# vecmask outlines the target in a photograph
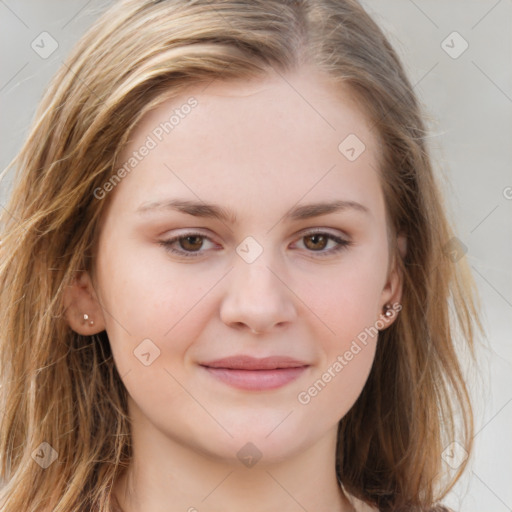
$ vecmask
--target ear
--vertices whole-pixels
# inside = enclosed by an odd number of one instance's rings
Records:
[[[65,310],[64,314],[67,321],[72,330],[79,334],[89,336],[105,330],[105,322],[103,312],[96,293],[92,284],[91,278],[87,272],[80,272],[71,284],[66,287],[64,291],[63,300]]]
[[[382,291],[380,302],[379,320],[384,323],[383,330],[390,326],[396,320],[398,313],[402,308],[401,303],[403,287],[403,274],[396,257],[396,251],[393,251],[393,255],[388,272],[386,283]],[[407,237],[402,233],[397,236],[396,243],[396,248],[402,260],[404,260],[407,252]],[[387,307],[391,312],[386,316]]]

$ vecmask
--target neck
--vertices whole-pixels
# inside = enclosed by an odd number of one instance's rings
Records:
[[[118,500],[121,512],[167,512],[176,511],[199,512],[250,510],[256,512],[311,510],[318,512],[353,512],[354,509],[343,492],[337,479],[334,465],[335,431],[317,443],[284,461],[263,464],[263,459],[251,467],[245,467],[238,461],[220,461],[168,439],[144,445],[144,454],[139,449],[139,445],[134,441],[133,465],[119,479],[114,488],[114,496]]]

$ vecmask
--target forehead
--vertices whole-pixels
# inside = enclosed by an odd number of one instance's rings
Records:
[[[261,206],[261,201],[248,203],[247,199],[264,198],[270,203],[296,203],[306,194],[310,200],[335,198],[339,195],[350,194],[349,200],[379,201],[380,192],[376,138],[369,128],[368,120],[357,106],[349,89],[336,86],[324,75],[306,70],[289,75],[272,74],[262,79],[230,81],[216,80],[207,85],[193,86],[180,96],[166,101],[145,115],[133,132],[117,166],[125,164],[151,139],[151,149],[116,189],[116,193],[128,198],[134,209],[145,201],[155,201],[175,196],[224,202],[250,207]],[[196,102],[193,108],[183,106],[191,103],[191,97]]]

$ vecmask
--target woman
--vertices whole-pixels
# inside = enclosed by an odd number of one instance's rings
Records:
[[[2,465],[1,511],[106,511],[359,510],[406,511],[446,510],[438,503],[463,472],[471,446],[473,424],[470,403],[455,349],[455,331],[460,328],[466,345],[472,349],[476,316],[472,283],[463,260],[449,258],[453,239],[428,155],[422,113],[397,56],[378,27],[355,1],[163,1],[125,0],[114,4],[81,40],[52,83],[41,104],[34,127],[17,161],[19,172],[3,223],[1,254],[1,344],[4,411],[0,443]],[[457,451],[454,474],[444,475],[446,450]]]

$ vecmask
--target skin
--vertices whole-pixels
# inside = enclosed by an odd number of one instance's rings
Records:
[[[325,76],[305,68],[283,77],[272,73],[264,79],[234,83],[215,81],[206,88],[194,86],[184,95],[165,102],[142,118],[120,160],[121,166],[155,128],[193,95],[199,103],[110,193],[109,206],[102,220],[94,275],[84,273],[66,290],[67,318],[74,331],[89,335],[106,329],[118,370],[129,395],[129,413],[133,424],[134,466],[115,485],[115,493],[125,512],[201,511],[353,511],[334,474],[337,423],[351,408],[364,387],[374,359],[377,336],[372,337],[338,374],[331,367],[363,330],[380,320],[385,329],[396,317],[384,318],[383,306],[401,301],[402,279],[390,256],[384,199],[379,181],[377,139],[347,90],[335,89]],[[209,375],[198,363],[238,354],[257,356],[283,355],[299,359],[310,365],[299,378],[276,390],[252,391],[235,389]],[[175,198],[215,203],[236,212],[237,223],[193,216],[167,208],[137,213],[141,205]],[[351,208],[303,220],[282,219],[292,207],[336,199],[358,202],[368,209],[367,213]],[[174,248],[201,254],[191,258],[170,254],[159,242],[188,232],[198,230],[206,238],[174,244]],[[367,148],[355,161],[348,160],[337,147],[350,134],[356,134]],[[264,251],[250,264],[235,251],[247,236],[253,237]],[[296,398],[329,369],[335,376],[305,405]],[[321,257],[338,244],[331,239],[312,240],[310,231],[317,228],[351,242],[342,251]],[[262,457],[252,468],[243,464],[236,453],[250,441]],[[145,338],[152,341],[145,352],[160,353],[147,367],[133,354]],[[84,312],[95,322],[92,326],[82,320]],[[398,238],[399,247],[405,251],[404,239]]]

